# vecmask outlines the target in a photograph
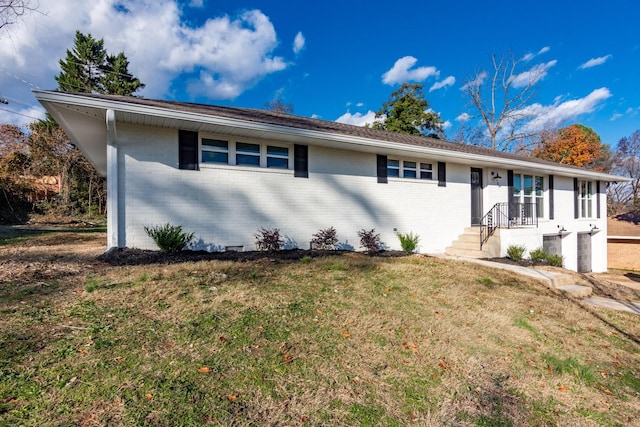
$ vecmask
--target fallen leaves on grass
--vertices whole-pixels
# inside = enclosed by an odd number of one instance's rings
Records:
[[[202,367],[198,369],[198,372],[202,373],[206,373],[210,372],[210,368],[208,367]]]

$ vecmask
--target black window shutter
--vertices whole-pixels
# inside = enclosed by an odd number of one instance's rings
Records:
[[[549,174],[549,219],[553,220],[554,218],[554,176]]]
[[[294,147],[294,177],[304,178],[308,178],[308,146],[295,144]]]
[[[579,192],[578,185],[578,179],[574,177],[573,181],[574,191],[574,218],[578,219],[579,215],[579,203],[578,196]]]
[[[600,180],[596,181],[596,213],[598,220],[601,216],[600,205]]]
[[[385,155],[377,155],[377,182],[380,183],[386,183],[388,182],[387,175],[387,156]]]
[[[438,186],[445,187],[446,185],[446,163],[444,162],[438,162]]]
[[[508,210],[510,219],[512,217],[511,213],[515,209],[514,198],[514,174],[513,170],[508,170],[507,172],[508,198]]]
[[[194,170],[199,170],[198,153],[198,132],[179,130],[179,169]]]

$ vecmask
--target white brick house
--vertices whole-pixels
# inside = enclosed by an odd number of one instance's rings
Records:
[[[100,172],[108,177],[108,247],[155,248],[143,227],[170,223],[196,233],[197,249],[219,250],[238,245],[249,251],[255,248],[255,234],[260,227],[281,229],[289,245],[307,249],[313,232],[334,226],[343,247],[359,250],[358,230],[375,228],[389,249],[400,249],[395,230],[419,234],[421,253],[455,253],[473,256],[504,256],[509,245],[522,244],[530,250],[541,247],[564,256],[566,268],[582,271],[606,271],[606,183],[624,178],[471,146],[259,110],[222,107],[125,97],[43,91],[34,91],[37,98]],[[481,246],[480,237],[495,227],[497,232]]]

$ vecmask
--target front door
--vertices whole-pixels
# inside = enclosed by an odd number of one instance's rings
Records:
[[[482,169],[476,168],[471,168],[470,183],[471,181],[471,225],[480,225],[483,214],[482,199],[482,190],[483,186],[482,181]]]

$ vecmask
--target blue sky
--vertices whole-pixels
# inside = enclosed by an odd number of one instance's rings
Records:
[[[640,2],[633,0],[611,0],[605,3],[586,0],[578,2],[541,0],[534,2],[493,1],[423,2],[354,2],[327,0],[320,2],[177,0],[99,0],[87,3],[70,0],[40,0],[40,12],[25,17],[19,24],[0,32],[0,96],[10,103],[0,106],[0,122],[23,124],[44,113],[30,92],[32,88],[55,89],[54,76],[60,71],[57,62],[72,45],[75,29],[104,39],[109,52],[124,50],[130,61],[130,70],[148,85],[140,94],[146,97],[258,108],[274,98],[293,104],[295,114],[356,124],[370,121],[372,115],[403,81],[422,84],[431,108],[442,115],[448,136],[455,132],[465,114],[475,114],[461,88],[477,72],[490,66],[490,55],[512,51],[519,57],[527,59],[520,71],[543,70],[537,95],[531,106],[531,122],[541,125],[566,125],[579,122],[594,129],[610,146],[640,128],[640,33],[636,27],[640,12]]]

